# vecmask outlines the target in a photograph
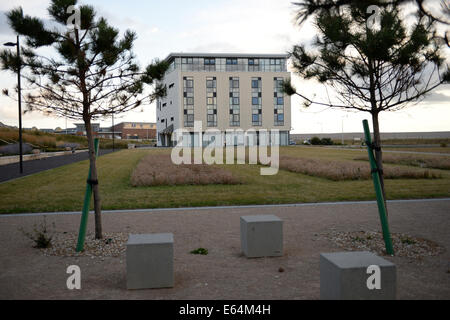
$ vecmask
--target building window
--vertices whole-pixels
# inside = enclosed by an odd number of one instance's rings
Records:
[[[207,107],[207,126],[210,127],[217,127],[217,82],[216,77],[208,77],[207,79],[206,77]]]
[[[204,70],[207,71],[216,71],[216,59],[214,58],[204,58]]]
[[[193,58],[182,58],[182,64],[193,64]]]
[[[227,58],[211,57],[179,57],[174,59],[173,67],[167,72],[171,72],[172,70],[181,68],[181,71],[204,71],[213,72],[217,71],[238,72],[287,72],[286,58],[243,58],[231,57]]]
[[[193,77],[183,77],[184,97],[184,126],[187,127],[194,127],[194,82]]]
[[[259,59],[248,59],[248,71],[252,72],[255,71],[260,71],[260,66]]]
[[[252,92],[252,125],[255,126],[261,126],[262,124],[262,82],[261,78],[252,78],[251,80]]]
[[[184,71],[202,71],[204,63],[203,58],[182,58],[181,61],[181,70]]]
[[[231,58],[227,58],[226,61],[226,66],[225,71],[229,72],[246,71],[245,68],[245,64],[242,60],[244,59]]]
[[[284,79],[282,78],[274,78],[274,125],[277,126],[284,126],[285,119],[284,118],[284,102],[283,83]]]
[[[229,109],[230,115],[230,126],[240,126],[240,99],[239,78],[237,77],[230,77],[229,79],[229,83],[230,111]]]

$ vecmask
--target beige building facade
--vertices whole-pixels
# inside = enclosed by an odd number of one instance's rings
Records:
[[[277,143],[284,145],[289,144],[289,133],[291,129],[291,99],[281,91],[282,82],[290,78],[290,74],[287,70],[287,55],[281,54],[270,55],[230,54],[180,54],[170,54],[167,60],[170,64],[170,68],[165,77],[164,82],[167,88],[167,97],[157,100],[157,134],[158,146],[174,146],[179,140],[176,136],[180,128],[184,130],[185,139],[182,143],[192,146],[208,145],[212,142],[207,135],[202,135],[201,140],[194,131],[200,124],[202,133],[208,130],[214,130],[223,134],[222,140],[214,139],[215,144],[225,145],[226,143],[251,145],[260,144],[259,134],[265,130],[278,130]],[[236,137],[230,140],[226,138],[226,133],[233,131]],[[247,135],[249,131],[252,136],[251,140]]]

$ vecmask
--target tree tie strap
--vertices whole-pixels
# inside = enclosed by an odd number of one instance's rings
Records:
[[[378,174],[383,175],[383,170],[379,169],[380,168],[376,168],[371,170],[371,174],[376,173],[380,173]]]
[[[366,140],[366,144],[370,147],[370,149],[377,151],[381,151],[381,147],[380,146],[376,146],[376,144],[374,143],[368,143]]]
[[[100,184],[99,183],[99,181],[97,180],[88,179],[87,182],[88,184],[92,186]]]

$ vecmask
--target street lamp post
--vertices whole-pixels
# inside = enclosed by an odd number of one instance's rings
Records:
[[[114,122],[114,113],[112,113],[112,141],[113,153],[115,150],[115,137]]]
[[[23,171],[23,156],[22,135],[22,125],[21,104],[21,78],[20,74],[21,68],[20,51],[20,47],[19,36],[17,36],[17,41],[16,43],[10,42],[3,44],[6,46],[11,47],[16,46],[17,48],[18,68],[17,72],[18,76],[18,98],[19,120],[19,143],[20,163],[20,172],[22,175]]]
[[[344,118],[348,118],[348,115],[344,115],[346,116],[342,116],[342,145],[344,145]]]

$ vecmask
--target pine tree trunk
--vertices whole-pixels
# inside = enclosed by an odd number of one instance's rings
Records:
[[[381,187],[386,209],[387,214],[386,198],[383,169],[382,153],[381,146],[381,138],[379,126],[378,112],[373,112],[372,115],[373,126],[374,136],[374,141],[373,141],[375,149],[375,158],[378,169],[380,170],[379,173]]]
[[[96,157],[95,152],[94,137],[90,118],[88,117],[84,118],[89,148],[89,157],[91,173],[91,181],[98,181],[98,177],[96,165]],[[102,239],[102,233],[101,210],[101,202],[98,183],[93,183],[92,187],[94,198],[95,222],[95,239]]]

